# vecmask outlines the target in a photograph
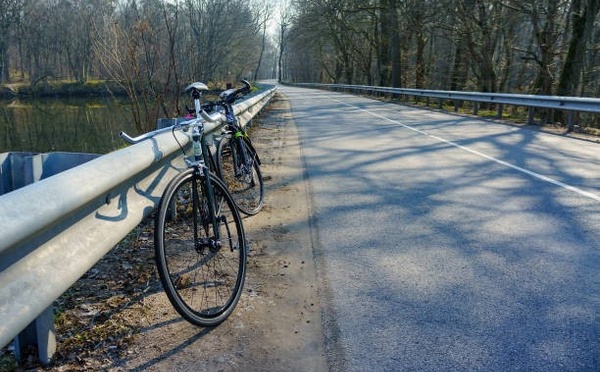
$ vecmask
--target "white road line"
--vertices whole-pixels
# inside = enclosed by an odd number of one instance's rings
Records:
[[[493,157],[488,155],[437,136],[398,121],[389,118],[371,111],[360,108],[349,103],[334,99],[334,101],[371,115],[388,121],[423,135],[471,153],[526,174],[568,190],[575,192],[585,197],[598,201],[600,201],[600,196],[554,179],[535,172]]]

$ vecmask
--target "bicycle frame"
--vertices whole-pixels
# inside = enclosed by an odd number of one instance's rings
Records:
[[[211,247],[220,247],[222,243],[220,239],[219,226],[220,221],[216,218],[217,212],[210,176],[210,169],[208,164],[212,163],[211,153],[204,134],[204,125],[203,120],[199,114],[201,110],[200,101],[200,92],[196,89],[192,88],[192,95],[195,107],[197,113],[196,118],[183,122],[178,125],[173,127],[173,131],[179,126],[184,126],[188,125],[192,127],[191,139],[193,152],[191,157],[185,157],[186,164],[194,169],[194,174],[203,178],[201,186],[203,193],[207,196],[209,213],[213,228],[214,242],[206,242]],[[199,234],[197,230],[198,223],[196,214],[200,207],[200,202],[197,191],[197,179],[195,176],[192,181],[193,189],[192,193],[194,213],[194,237],[197,244]]]
[[[208,200],[208,208],[212,221],[213,233],[215,242],[205,242],[210,246],[220,246],[220,235],[217,222],[213,191],[209,175],[209,170],[205,163],[206,161],[204,154],[208,154],[208,147],[203,132],[203,127],[202,123],[196,123],[193,129],[192,135],[193,161],[188,158],[185,159],[188,166],[194,168],[194,174],[203,179],[201,185],[202,191]],[[200,201],[197,190],[198,184],[198,180],[195,176],[192,180],[193,189],[192,193],[194,216],[194,238],[197,244],[199,241],[199,233],[197,229],[198,223],[197,219],[200,206]]]

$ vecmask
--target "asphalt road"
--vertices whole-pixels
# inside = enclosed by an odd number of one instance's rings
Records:
[[[381,102],[344,94],[279,86],[279,90],[289,99],[301,142],[309,188],[312,238],[321,288],[327,354],[333,371],[510,371],[600,371],[600,144],[486,121]]]

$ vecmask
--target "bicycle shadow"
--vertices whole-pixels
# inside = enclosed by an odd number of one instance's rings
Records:
[[[104,211],[97,211],[95,217],[100,220],[116,222],[125,220],[128,216],[128,212],[130,208],[128,200],[130,194],[139,196],[152,204],[143,208],[142,218],[148,217],[157,206],[162,195],[162,191],[167,183],[172,177],[168,175],[172,173],[178,173],[186,169],[183,164],[175,164],[175,160],[179,155],[178,153],[171,155],[171,159],[164,165],[160,165],[159,161],[165,156],[153,137],[147,141],[152,141],[153,145],[155,160],[156,164],[145,169],[136,176],[136,183],[130,186],[125,185],[120,190],[116,190],[115,194],[110,193],[106,195],[105,202],[108,207],[116,198],[117,206],[110,211],[119,211],[112,215]]]

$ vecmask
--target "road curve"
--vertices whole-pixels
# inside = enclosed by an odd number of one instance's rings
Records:
[[[320,279],[327,352],[332,370],[357,371],[499,371],[516,370],[539,371],[597,371],[600,367],[600,227],[600,144],[461,116],[397,105],[344,94],[279,86],[279,91],[289,100],[301,140],[305,171],[309,183],[312,241]]]

